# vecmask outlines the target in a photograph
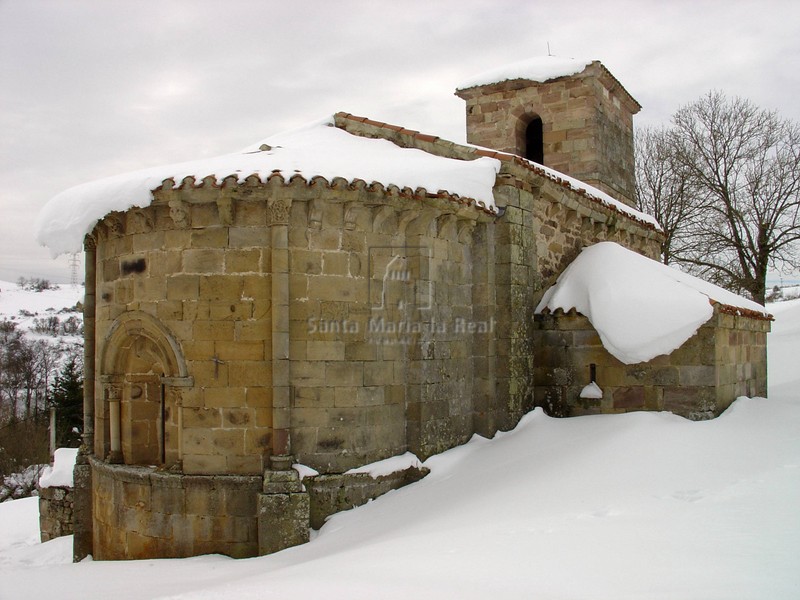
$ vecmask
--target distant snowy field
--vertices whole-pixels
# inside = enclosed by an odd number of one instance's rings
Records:
[[[800,345],[800,300],[769,306],[777,318],[769,339],[770,398],[740,398],[716,421],[691,422],[664,412],[551,419],[538,410],[526,416],[515,430],[488,440],[480,438],[426,461],[432,473],[421,482],[389,494],[362,507],[332,517],[309,544],[266,557],[244,560],[213,556],[176,560],[71,563],[71,536],[39,544],[36,499],[0,503],[0,600],[43,594],[63,599],[170,599],[359,598],[407,598],[687,599],[780,599],[800,597],[800,372],[797,368]]]
[[[33,326],[34,319],[58,314],[60,309],[74,307],[77,302],[83,302],[84,290],[83,286],[74,286],[67,284],[59,284],[58,289],[35,292],[22,289],[15,283],[0,280],[0,320],[10,320],[16,322],[21,329],[30,330]],[[82,319],[81,313],[76,314]]]

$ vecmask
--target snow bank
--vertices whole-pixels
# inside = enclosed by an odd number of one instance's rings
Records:
[[[546,293],[535,312],[575,309],[586,316],[598,332],[605,348],[623,363],[630,364],[648,361],[656,356],[669,353],[678,348],[694,334],[700,326],[711,318],[714,311],[709,300],[767,315],[764,307],[719,287],[640,255],[611,242],[602,242],[585,249]]]
[[[298,173],[308,180],[319,175],[329,180],[339,176],[350,182],[356,179],[401,187],[422,188],[434,193],[443,190],[460,197],[472,199],[491,209],[495,206],[492,192],[500,162],[494,159],[483,157],[471,162],[435,156],[416,149],[402,148],[386,140],[359,137],[334,127],[332,117],[294,131],[270,137],[239,152],[211,158],[141,170],[88,183],[66,190],[49,201],[39,214],[36,224],[36,236],[39,243],[49,247],[53,256],[80,250],[85,235],[91,231],[96,221],[113,211],[124,211],[130,208],[148,206],[152,199],[152,191],[171,178],[178,184],[186,177],[193,176],[197,182],[208,176],[214,176],[218,184],[231,175],[240,183],[254,173],[264,181],[274,172],[281,172],[286,179]]]
[[[768,309],[776,317],[768,338],[768,359],[769,363],[768,384],[770,398],[776,393],[780,393],[785,388],[786,392],[799,396],[800,384],[797,380],[797,368],[798,360],[797,351],[800,346],[798,342],[800,338],[800,299],[768,304]]]
[[[39,480],[39,486],[43,488],[54,487],[74,487],[73,472],[77,457],[78,452],[78,448],[60,448],[55,451],[53,465],[45,467]]]
[[[344,474],[358,474],[363,473],[368,474],[374,478],[385,476],[411,468],[420,468],[422,465],[417,456],[410,452],[405,453],[366,465],[348,470]]]
[[[509,80],[521,79],[538,82],[543,82],[560,77],[573,75],[582,72],[593,60],[589,60],[550,56],[541,56],[516,62],[492,69],[466,79],[457,85],[457,89],[466,89],[472,87],[497,83]]]
[[[796,313],[787,319],[785,356],[778,356],[769,337],[770,379],[777,375],[772,358],[780,358],[791,381],[791,396],[737,400],[720,418],[696,423],[668,413],[641,412],[554,419],[535,409],[514,429],[489,440],[476,436],[468,443],[426,460],[430,476],[355,509],[332,516],[312,542],[273,555],[239,561],[216,555],[173,560],[72,562],[71,535],[40,544],[37,498],[0,503],[0,598],[26,598],[41,580],[63,600],[110,597],[119,600],[209,600],[219,598],[258,600],[291,596],[358,599],[457,598],[591,598],[595,600],[690,598],[738,600],[796,598],[800,589],[800,535],[798,470],[800,463],[800,404],[797,400],[800,378],[795,364],[799,337],[790,333]],[[776,312],[776,330],[788,314]],[[800,303],[785,310],[800,313]]]
[[[0,556],[14,546],[31,546],[40,543],[39,524],[38,497],[29,497],[0,503],[0,552]]]

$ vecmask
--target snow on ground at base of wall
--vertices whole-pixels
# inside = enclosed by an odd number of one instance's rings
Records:
[[[39,544],[38,497],[27,498],[0,503],[0,556],[11,548],[21,545],[25,546]]]
[[[73,472],[78,453],[78,448],[60,448],[55,450],[53,465],[45,467],[39,479],[39,486],[43,488],[50,487],[73,487]]]
[[[520,79],[537,82],[543,82],[560,77],[573,75],[582,72],[593,60],[553,56],[540,56],[497,67],[466,79],[456,86],[457,90],[467,89],[472,87],[492,84],[510,80]]]
[[[770,397],[775,392],[780,392],[785,388],[786,393],[796,392],[800,397],[800,387],[794,388],[797,378],[798,353],[800,349],[800,299],[769,304],[768,308],[775,318],[769,338],[768,356],[770,367],[768,375],[768,383]]]
[[[470,198],[490,209],[494,210],[493,186],[501,164],[498,160],[485,157],[470,161],[439,157],[417,149],[403,148],[387,140],[358,137],[334,126],[331,117],[290,132],[273,136],[239,152],[211,158],[152,168],[98,180],[71,188],[52,198],[39,213],[35,227],[38,243],[50,248],[52,256],[80,250],[86,233],[90,233],[96,221],[113,211],[125,211],[133,207],[150,206],[153,191],[170,177],[178,186],[185,177],[193,176],[198,184],[206,177],[213,176],[218,185],[231,175],[241,184],[248,176],[255,174],[263,181],[277,171],[287,180],[298,173],[308,180],[320,175],[330,181],[339,176],[350,182],[356,179],[401,187],[424,188],[432,194],[443,190],[466,199]]]
[[[376,478],[389,475],[412,468],[420,468],[422,465],[421,461],[412,452],[406,452],[403,454],[394,456],[359,467],[348,470],[344,474],[369,474],[372,478]]]
[[[513,431],[498,434],[491,441],[476,435],[469,443],[426,460],[430,476],[356,509],[332,516],[310,543],[262,558],[235,560],[215,555],[184,559],[71,563],[71,536],[40,544],[36,498],[0,503],[0,598],[23,598],[43,581],[59,600],[112,597],[116,600],[235,598],[239,600],[323,596],[327,598],[530,598],[657,599],[690,598],[744,600],[800,597],[800,514],[800,374],[795,367],[800,338],[800,301],[769,305],[776,318],[769,339],[769,369],[771,398],[740,398],[718,419],[696,423],[667,413],[644,412],[552,419],[538,410],[526,416]]]
[[[766,309],[762,306],[702,280],[631,251],[613,242],[602,242],[584,249],[547,291],[537,307],[536,312],[574,309],[585,316],[597,331],[606,350],[625,364],[645,362],[679,348],[714,314],[710,300],[767,315]]]

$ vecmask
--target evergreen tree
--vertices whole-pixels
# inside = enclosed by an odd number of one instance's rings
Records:
[[[72,354],[66,361],[57,375],[51,389],[50,401],[56,409],[56,447],[78,447],[81,442],[81,434],[83,430],[83,389],[82,366],[78,358]]]

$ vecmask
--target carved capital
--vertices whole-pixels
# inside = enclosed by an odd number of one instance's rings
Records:
[[[92,252],[96,251],[97,245],[97,241],[95,237],[91,234],[87,234],[84,238],[84,251],[88,252]]]
[[[105,398],[110,402],[119,402],[122,396],[121,389],[118,385],[114,384],[105,384],[104,389],[105,394]]]
[[[288,224],[291,205],[291,201],[280,197],[268,199],[267,210],[267,225],[284,225]]]

